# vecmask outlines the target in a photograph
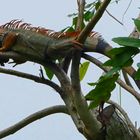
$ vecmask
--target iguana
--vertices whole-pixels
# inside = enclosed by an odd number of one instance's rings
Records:
[[[54,32],[53,30],[47,29],[40,27],[33,27],[28,23],[24,23],[20,20],[13,20],[1,26],[0,27],[0,64],[3,65],[10,60],[8,56],[7,58],[2,56],[3,52],[16,52],[17,54],[21,54],[22,58],[23,59],[17,60],[16,61],[13,57],[15,63],[22,63],[28,61],[39,62],[48,60],[53,59],[63,58],[69,54],[71,52],[76,49],[81,49],[82,52],[99,52],[99,53],[107,55],[108,50],[111,50],[112,48],[102,37],[99,33],[95,32],[94,31],[90,33],[86,40],[84,44],[81,44],[76,41],[77,37],[78,36],[80,32]],[[140,88],[140,80],[135,80],[134,76],[136,71],[133,67],[128,67],[124,69],[134,80],[139,88]]]
[[[109,44],[105,42],[99,34],[95,32],[91,32],[89,36],[83,45],[77,42],[76,39],[80,32],[55,32],[52,30],[47,29],[40,27],[33,27],[28,23],[24,23],[20,20],[13,20],[1,26],[0,27],[0,52],[11,51],[16,52],[19,54],[23,54],[21,55],[27,57],[32,61],[37,59],[41,59],[51,58],[55,59],[64,57],[70,52],[75,49],[82,49],[83,52],[91,52],[95,51],[97,52],[104,53],[106,49],[110,48]]]

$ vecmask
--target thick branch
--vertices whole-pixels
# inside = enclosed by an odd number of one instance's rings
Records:
[[[59,66],[48,59],[43,60],[45,59],[41,58],[43,59],[38,58],[40,59],[36,59],[34,56],[33,58],[28,56],[28,55],[26,56],[19,53],[17,53],[13,51],[9,51],[1,53],[0,52],[0,57],[6,59],[10,59],[10,58],[17,62],[28,60],[29,61],[38,63],[42,65],[51,69],[52,71],[56,76],[62,85],[65,84],[69,84],[69,82],[70,82],[68,77],[64,71],[64,70],[59,67]]]
[[[3,138],[16,132],[24,127],[37,120],[52,114],[61,113],[69,114],[66,107],[63,105],[58,105],[56,106],[50,107],[37,112],[27,117],[14,125],[12,125],[12,126],[1,131],[0,132],[0,138]]]
[[[83,123],[85,127],[83,131],[82,129],[82,133],[89,139],[97,138],[99,133],[100,126],[96,119],[88,109],[88,106],[84,97],[81,91],[81,88],[79,74],[79,65],[81,57],[81,52],[79,51],[75,51],[73,54],[72,63],[71,74],[72,90],[73,88],[72,92],[74,103],[74,104],[76,108],[77,113],[78,113],[80,118],[79,118]],[[81,29],[81,26],[83,21],[82,17],[83,19],[84,6],[85,2],[84,0],[78,1],[79,11],[78,22],[77,29]]]
[[[77,52],[76,50],[73,54],[72,62],[71,77],[72,85],[76,93],[77,92],[78,94],[81,93],[80,81],[79,76],[79,67],[81,56],[81,52],[77,50]],[[78,30],[82,28],[83,17],[85,4],[85,0],[77,0],[78,8],[78,17],[77,30]]]
[[[123,108],[119,105],[113,101],[109,100],[108,103],[114,105],[121,113],[124,117],[127,123],[130,128],[131,129],[132,129],[135,134],[139,140],[140,138],[140,133],[135,127],[129,118],[127,114]]]
[[[61,96],[62,92],[62,90],[58,85],[51,81],[40,77],[34,75],[21,72],[9,69],[1,68],[0,69],[0,73],[3,73],[12,75],[24,78],[35,81],[35,82],[40,83],[47,85],[48,85],[58,92]]]
[[[118,78],[117,83],[131,94],[136,98],[139,103],[140,103],[140,94],[131,87],[126,84],[120,79],[119,80]],[[110,68],[106,67],[104,67],[102,62],[101,62],[95,58],[93,58],[93,57],[86,54],[83,54],[82,57],[86,59],[87,60],[88,60],[93,63],[106,72],[110,71]]]

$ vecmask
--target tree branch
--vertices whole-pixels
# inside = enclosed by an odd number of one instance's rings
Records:
[[[63,92],[62,92],[61,96],[65,103],[75,124],[76,124],[77,128],[85,128],[80,126],[82,124],[79,124],[80,120],[79,119],[79,115],[76,114],[78,113],[73,110],[73,105],[74,107],[73,102],[71,96],[72,96],[71,94],[72,92],[71,87],[71,83],[69,78],[66,74],[64,70],[58,65],[52,61],[48,58],[44,58],[43,56],[43,58],[39,57],[40,58],[36,57],[38,58],[34,57],[32,57],[29,55],[30,53],[26,55],[27,51],[22,57],[22,54],[21,54],[17,52],[17,53],[13,51],[13,52],[8,51],[6,52],[0,53],[0,56],[3,58],[8,58],[8,59],[10,58],[16,60],[14,59],[19,60],[20,60],[25,57],[25,59],[23,60],[28,60],[29,61],[38,63],[42,65],[43,66],[47,67],[52,70],[52,71],[56,76],[58,79],[60,83],[62,88],[61,88]],[[27,59],[26,58],[25,56],[27,56]],[[20,47],[19,45],[18,47]]]
[[[130,128],[131,129],[132,129],[134,133],[137,137],[139,140],[140,138],[140,133],[135,127],[129,118],[127,114],[123,108],[119,105],[113,101],[111,100],[109,100],[108,103],[113,105],[118,109],[125,119],[127,123]]]
[[[76,30],[79,31],[83,30],[82,29],[83,20],[84,12],[85,4],[85,0],[77,0],[78,8],[78,17]]]
[[[140,35],[136,27],[134,27],[133,31],[130,33],[129,37],[135,38],[139,38]],[[133,88],[133,87],[128,77],[127,73],[123,70],[122,71],[123,75],[126,83],[127,84]],[[140,19],[140,13],[137,18],[138,19]]]
[[[140,94],[131,87],[126,84],[120,79],[119,80],[118,78],[117,83],[132,95],[136,98],[139,103],[140,103]],[[82,54],[82,57],[89,61],[93,63],[106,72],[110,71],[110,68],[106,67],[104,67],[102,62],[101,62],[95,58],[86,54]]]
[[[121,25],[123,26],[123,23],[120,21],[115,17],[107,10],[106,9],[106,13],[112,18],[116,21]]]
[[[73,102],[77,113],[78,113],[81,124],[82,124],[83,121],[84,127],[82,131],[79,131],[84,134],[88,139],[92,139],[95,138],[95,139],[99,136],[100,124],[97,120],[95,116],[89,111],[87,103],[82,93],[81,88],[79,74],[79,65],[81,57],[81,52],[77,50],[77,51],[74,52],[72,60],[71,73],[72,91]],[[81,29],[82,21],[84,9],[85,1],[83,0],[78,0],[79,14],[78,21],[79,21],[77,27]],[[81,15],[82,17],[80,17]]]
[[[21,72],[9,69],[1,68],[0,69],[0,73],[3,73],[16,76],[24,78],[35,81],[35,82],[40,83],[47,85],[48,85],[58,92],[60,95],[63,93],[62,89],[56,84],[53,82],[49,80],[39,77],[34,75]]]
[[[81,89],[80,84],[79,71],[79,67],[81,56],[81,51],[76,50],[73,55],[72,62],[71,77],[72,85],[74,89],[77,93],[81,93],[80,91]],[[78,8],[78,19],[77,26],[77,30],[81,30],[83,21],[83,17],[85,4],[85,0],[77,0]]]
[[[31,57],[28,57],[28,55],[26,56],[16,52],[12,51],[8,51],[0,53],[0,58],[8,60],[11,58],[12,59],[16,62],[20,62],[21,61],[26,62],[27,60],[33,62],[40,64],[43,66],[47,67],[52,70],[53,73],[55,74],[62,86],[63,88],[63,85],[68,85],[70,84],[70,80],[63,69],[61,68],[56,64],[51,61],[52,60],[46,59],[35,59]],[[43,80],[39,80],[41,84],[42,83],[44,82]],[[57,92],[58,90],[60,94],[60,91],[62,96],[62,91],[61,93],[62,89],[61,91],[57,89]],[[49,84],[47,83],[49,82],[45,83],[45,84]],[[34,80],[33,78],[32,80]],[[54,87],[55,89],[55,86]]]
[[[60,63],[60,64],[62,68],[65,72],[67,74],[70,64],[72,58],[72,54],[71,53],[69,54],[63,59],[62,63]]]
[[[78,10],[78,16],[76,28],[76,31],[81,31],[82,30],[83,18],[84,14],[85,0],[77,0]],[[68,53],[68,56],[64,59],[63,68],[66,73],[67,73],[68,68],[71,60],[72,58],[71,54],[72,56],[71,52],[69,55]],[[79,51],[78,53],[80,53]],[[76,59],[74,61],[77,59],[73,58]]]
[[[122,73],[125,81],[127,85],[133,88],[133,87],[126,72],[123,70],[122,69]]]
[[[10,135],[16,132],[26,126],[35,121],[37,121],[37,120],[47,116],[50,115],[58,113],[62,113],[69,114],[67,110],[66,106],[62,105],[56,105],[58,106],[53,106],[42,110],[35,113],[31,115],[30,115],[24,119],[17,123],[1,131],[0,132],[0,139]]]
[[[104,12],[109,4],[111,0],[104,0],[102,4],[100,6],[95,14],[91,20],[87,25],[82,31],[79,36],[78,35],[77,41],[81,43],[84,43],[86,39],[90,33],[97,23],[102,16]]]

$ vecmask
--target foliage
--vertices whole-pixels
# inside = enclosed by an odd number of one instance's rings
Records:
[[[110,59],[104,63],[104,66],[109,66],[113,68],[104,76],[101,76],[98,82],[94,83],[88,83],[91,87],[97,86],[89,92],[86,96],[87,101],[88,100],[92,100],[93,101],[90,105],[89,107],[92,108],[98,106],[102,101],[106,102],[110,97],[112,92],[116,85],[115,83],[118,77],[118,71],[119,71],[124,67],[131,66],[133,63],[133,59],[140,51],[139,49],[140,45],[140,40],[138,39],[127,37],[119,37],[111,39],[114,41],[114,42],[120,45],[121,45],[121,47],[112,49],[107,54],[112,58]],[[85,6],[84,17],[82,27],[84,28],[87,22],[89,22],[92,17],[93,17],[95,12],[101,4],[100,1],[96,1],[91,3],[90,3]],[[72,32],[76,30],[78,15],[77,13],[73,13],[73,14],[68,15],[68,17],[72,17],[72,25],[69,26],[60,31],[63,32]],[[81,64],[79,69],[80,81],[82,81],[86,74],[90,63],[89,62],[85,62]],[[46,68],[45,67],[46,74],[50,80],[52,79],[53,75],[54,75],[50,69]],[[140,79],[140,66],[138,63],[138,69],[136,74],[135,75],[136,80]],[[134,19],[134,22],[138,30],[140,31],[140,21],[136,19]]]
[[[79,71],[80,77],[80,81],[82,81],[88,69],[90,62],[85,62],[81,64],[80,67]]]
[[[91,19],[94,15],[94,14],[97,10],[101,3],[101,2],[97,0],[93,2],[92,3],[86,4],[84,12],[83,22],[82,27],[83,29],[85,26]],[[75,31],[77,25],[78,13],[72,13],[74,14],[69,14],[68,17],[72,17],[73,18],[72,21],[72,25],[67,27],[67,30],[64,30],[69,32],[70,31]]]
[[[51,79],[52,81],[52,79],[54,75],[54,74],[48,67],[44,67],[45,71],[46,74],[50,81]]]
[[[101,3],[101,2],[97,0],[91,3],[86,4],[84,14],[82,28],[84,28],[86,24],[87,23],[89,22],[92,17],[93,17],[96,10],[97,10]],[[72,24],[69,26],[61,30],[61,32],[74,32],[76,30],[78,15],[78,13],[72,13],[74,14],[69,14],[68,17],[72,17]],[[80,80],[82,81],[84,77],[85,76],[88,69],[89,64],[90,63],[86,62],[82,64],[81,65],[79,72],[80,70]],[[44,67],[47,77],[51,80],[53,76],[54,75],[50,69],[45,67],[45,69]]]
[[[137,63],[138,70],[137,71],[135,75],[135,79],[138,80],[140,80],[140,63]]]
[[[100,77],[99,81],[96,83],[90,83],[91,86],[97,86],[89,92],[86,96],[86,99],[92,101],[89,107],[89,108],[93,108],[98,106],[100,103],[108,101],[109,97],[110,99],[111,93],[114,89],[116,85],[115,83],[118,78],[119,75],[117,74],[113,74],[115,75],[107,76],[106,75],[101,77]]]
[[[70,55],[69,61],[66,57],[60,60],[56,61],[52,60],[53,65],[49,64],[43,64],[46,75],[48,79],[43,78],[43,73],[41,70],[41,78],[33,75],[29,75],[18,73],[18,75],[25,77],[29,76],[36,81],[50,86],[58,92],[66,105],[62,107],[64,108],[59,108],[58,112],[62,112],[71,115],[72,118],[76,126],[82,130],[82,134],[89,139],[94,139],[92,138],[98,139],[98,137],[102,137],[103,139],[108,135],[104,135],[109,123],[109,127],[111,126],[113,115],[115,108],[111,112],[106,109],[102,106],[102,110],[99,109],[97,113],[98,116],[92,114],[88,109],[93,109],[94,108],[102,105],[109,100],[111,96],[112,91],[116,88],[116,82],[121,81],[120,79],[118,80],[119,75],[119,71],[125,67],[131,66],[134,60],[133,59],[140,51],[139,49],[140,45],[140,40],[138,39],[127,37],[117,37],[112,40],[122,47],[111,49],[107,54],[111,58],[102,65],[104,66],[98,66],[107,71],[105,66],[110,66],[108,67],[112,69],[110,71],[101,76],[97,82],[88,83],[92,88],[86,95],[84,99],[81,90],[80,83],[85,77],[89,67],[91,60],[82,62],[79,68],[80,58],[80,51],[76,61],[76,53],[74,53],[73,60]],[[91,19],[95,14],[101,4],[101,0],[96,0],[90,4],[86,4],[83,18],[83,22],[81,23],[82,29],[85,27],[88,22],[93,23]],[[61,30],[61,32],[71,32],[76,31],[77,23],[79,17],[77,13],[74,13],[68,16],[72,18],[72,24],[69,26]],[[120,126],[116,128],[121,128],[122,124],[124,129],[127,125],[127,122],[124,127],[125,118],[122,113],[119,109],[120,113],[118,116],[121,114],[124,117],[122,123],[122,117],[119,121],[119,117],[115,123],[117,122]],[[140,62],[137,65],[138,68],[136,74],[135,72],[135,77],[134,82],[136,78],[136,80],[140,80]],[[140,20],[134,19],[134,22],[136,26],[138,31],[140,31]],[[59,85],[53,81],[51,81],[54,75],[54,72],[60,83]],[[50,115],[58,111],[53,109],[51,114],[50,107],[47,113]],[[85,104],[85,100],[90,101],[89,107]],[[71,66],[70,77],[69,74],[69,66]],[[36,113],[42,116],[42,112]],[[115,0],[116,4],[120,0]],[[60,46],[63,46],[63,40]],[[98,42],[95,41],[97,46]],[[29,116],[28,119],[32,120]],[[86,37],[89,35],[87,33]],[[56,43],[54,42],[52,46]],[[31,116],[34,118],[34,115]],[[121,123],[118,122],[121,120]],[[91,45],[91,47],[95,45]],[[100,125],[98,125],[100,121]],[[71,62],[72,60],[72,66]],[[10,25],[5,25],[8,26]],[[130,89],[131,91],[131,86]]]
[[[108,52],[108,54],[111,58],[111,59],[105,62],[104,65],[107,66],[111,66],[112,68],[110,72],[107,74],[113,74],[113,73],[118,71],[124,67],[131,66],[133,64],[133,60],[134,56],[136,56],[140,51],[140,39],[133,38],[129,37],[119,37],[111,39],[116,43],[124,47],[115,48]],[[138,64],[138,69],[135,75],[135,79],[137,80],[140,79],[140,71],[139,62]],[[140,20],[136,19],[134,20],[135,26],[136,26],[139,31],[140,29]]]

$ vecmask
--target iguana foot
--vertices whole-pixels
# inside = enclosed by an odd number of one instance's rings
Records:
[[[83,44],[80,43],[76,40],[72,40],[74,41],[70,41],[75,45],[73,47],[77,48],[79,50],[83,50]]]

